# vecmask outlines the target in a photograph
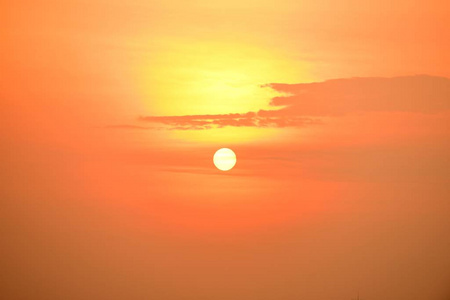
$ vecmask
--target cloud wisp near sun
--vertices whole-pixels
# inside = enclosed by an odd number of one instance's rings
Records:
[[[142,116],[138,119],[143,123],[165,125],[167,129],[176,130],[197,130],[228,127],[300,127],[321,124],[321,117],[335,117],[354,113],[385,112],[436,113],[450,109],[450,79],[443,77],[437,77],[423,75],[391,78],[355,78],[337,79],[320,82],[293,84],[274,83],[261,86],[270,88],[284,95],[273,98],[270,103],[272,110],[260,110],[255,112],[200,115],[166,116]],[[136,125],[112,125],[111,128],[137,129],[154,128]]]

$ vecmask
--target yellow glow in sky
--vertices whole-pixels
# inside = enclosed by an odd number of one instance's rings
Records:
[[[268,109],[268,100],[276,94],[269,89],[262,89],[260,85],[273,82],[297,82],[303,79],[308,82],[309,78],[305,69],[298,66],[298,63],[288,61],[284,56],[268,50],[264,47],[243,43],[220,41],[204,41],[172,40],[159,43],[164,45],[157,50],[145,64],[141,66],[142,70],[141,85],[143,97],[143,101],[148,101],[150,114],[157,115],[221,114],[254,111],[261,109]]]

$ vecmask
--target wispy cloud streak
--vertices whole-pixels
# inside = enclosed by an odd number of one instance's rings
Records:
[[[220,114],[165,116],[142,116],[137,119],[150,125],[148,127],[131,125],[110,126],[116,128],[137,129],[200,130],[229,127],[257,127],[261,128],[272,127],[282,128],[287,127],[303,127],[322,123],[324,117],[332,116],[336,117],[348,114],[364,112],[400,112],[435,113],[450,110],[450,79],[442,77],[420,75],[389,78],[381,78],[375,77],[334,79],[321,82],[293,84],[272,83],[261,86],[265,88],[270,88],[280,93],[280,96],[272,98],[270,103],[274,110],[260,110],[256,112]]]
[[[166,125],[169,129],[182,130],[199,130],[215,128],[232,127],[299,127],[316,124],[320,124],[320,120],[311,118],[295,116],[288,117],[281,115],[276,111],[267,111],[261,110],[257,112],[250,112],[241,114],[237,113],[228,114],[206,115],[163,116],[141,116],[138,120],[151,123]]]

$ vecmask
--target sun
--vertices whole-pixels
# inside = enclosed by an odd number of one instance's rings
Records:
[[[222,148],[218,150],[217,150],[213,158],[214,165],[220,170],[223,171],[228,171],[232,169],[235,166],[236,162],[236,156],[234,152],[231,149],[227,148]]]

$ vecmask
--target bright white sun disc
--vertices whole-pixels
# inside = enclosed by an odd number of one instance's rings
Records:
[[[234,152],[231,149],[227,148],[222,148],[218,150],[217,150],[213,158],[214,165],[220,170],[223,171],[227,171],[231,169],[235,166],[236,162],[236,156]]]

